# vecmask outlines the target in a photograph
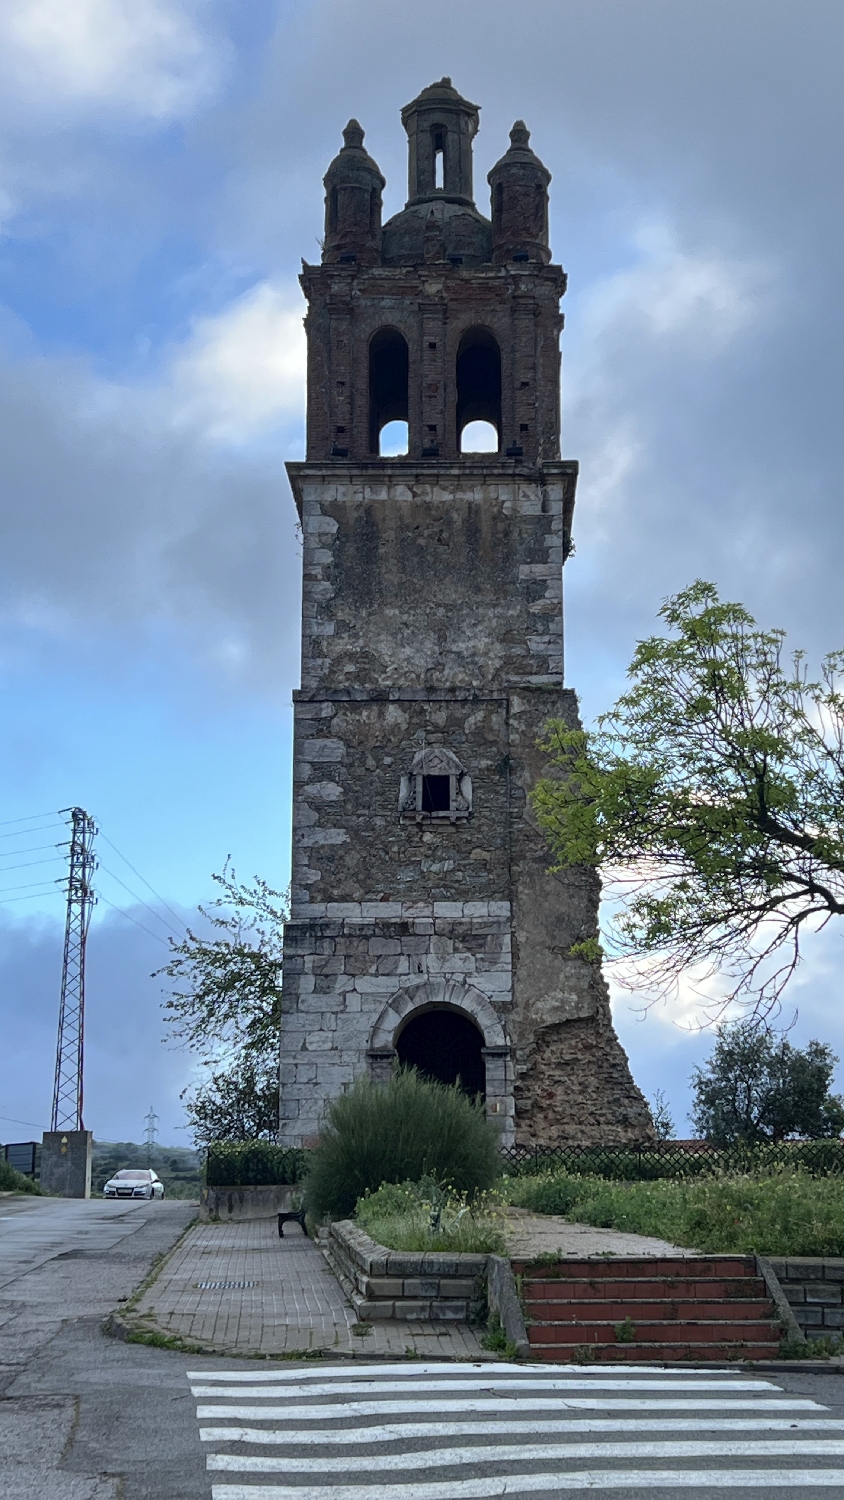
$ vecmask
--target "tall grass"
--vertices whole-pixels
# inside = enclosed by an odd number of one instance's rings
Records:
[[[36,1194],[42,1193],[40,1187],[30,1178],[11,1167],[4,1159],[0,1157],[0,1191]]]
[[[844,1256],[844,1179],[836,1177],[815,1178],[801,1171],[785,1169],[767,1174],[727,1175],[689,1181],[668,1181],[620,1184],[599,1178],[557,1174],[507,1182],[508,1200],[539,1213],[557,1214],[572,1221],[662,1238],[681,1246],[705,1252],[759,1253],[773,1255]]]
[[[421,1077],[413,1069],[396,1071],[385,1087],[360,1077],[350,1091],[331,1103],[320,1139],[312,1154],[304,1191],[308,1210],[318,1218],[351,1216],[359,1198],[386,1183],[403,1183],[429,1176],[469,1195],[491,1187],[500,1174],[497,1131],[487,1122],[481,1108],[470,1101],[457,1086],[447,1087]]]
[[[437,1186],[429,1179],[427,1183],[394,1185],[388,1184],[358,1200],[355,1219],[377,1243],[399,1251],[429,1251],[506,1254],[506,1241],[494,1214],[500,1204],[481,1194],[470,1204],[465,1194],[437,1190]]]

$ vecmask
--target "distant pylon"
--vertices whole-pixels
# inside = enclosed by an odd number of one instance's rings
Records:
[[[67,892],[67,909],[63,959],[59,1024],[51,1125],[53,1130],[83,1130],[83,1088],[85,964],[87,934],[95,898],[92,883],[94,869],[93,842],[96,829],[93,819],[81,808],[64,809],[70,813],[72,824]]]
[[[152,1158],[155,1150],[157,1131],[157,1125],[159,1118],[151,1105],[148,1114],[144,1119],[145,1128],[145,1137],[147,1160],[148,1167],[151,1164]]]

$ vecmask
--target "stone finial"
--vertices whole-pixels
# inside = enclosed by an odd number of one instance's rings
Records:
[[[359,122],[355,118],[351,118],[343,131],[344,149],[355,148],[361,148],[363,144],[365,133]]]

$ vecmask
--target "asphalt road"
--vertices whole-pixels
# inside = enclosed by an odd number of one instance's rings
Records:
[[[0,1494],[4,1500],[316,1500],[464,1500],[602,1491],[635,1500],[656,1494],[669,1500],[748,1493],[807,1500],[844,1492],[844,1376],[797,1371],[653,1371],[433,1365],[293,1364],[201,1357],[122,1343],[102,1333],[102,1320],[147,1275],[156,1255],[169,1249],[194,1213],[193,1206],[178,1202],[123,1204],[0,1197]]]

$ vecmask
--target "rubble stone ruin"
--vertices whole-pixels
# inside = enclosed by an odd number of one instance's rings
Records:
[[[446,79],[427,88],[401,112],[410,145],[407,207],[382,225],[383,178],[354,119],[325,177],[325,232],[321,265],[304,265],[301,282],[308,304],[307,459],[287,466],[303,529],[302,676],[295,699],[292,917],[286,928],[281,1056],[281,1142],[298,1146],[317,1137],[326,1104],[363,1072],[384,1080],[397,1059],[482,1096],[504,1144],[627,1143],[652,1137],[650,1116],[615,1034],[600,968],[570,955],[572,945],[597,934],[598,878],[592,870],[551,876],[549,849],[532,816],[527,794],[544,769],[537,743],[550,717],[578,724],[576,694],[563,686],[562,569],[569,549],[578,464],[560,458],[559,379],[564,271],[550,261],[547,172],[518,121],[508,149],[490,172],[491,218],[474,206],[471,154],[480,114]],[[384,429],[406,423],[406,454],[384,456]],[[477,422],[486,423],[495,451],[465,452]]]

